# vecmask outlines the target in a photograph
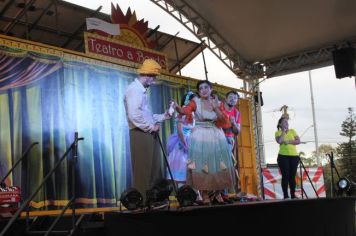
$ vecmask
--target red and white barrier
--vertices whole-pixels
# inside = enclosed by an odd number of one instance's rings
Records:
[[[262,169],[265,199],[283,199],[283,194],[281,186],[281,174],[278,167],[270,167],[268,168],[264,168]],[[310,168],[306,168],[310,178],[317,192],[319,197],[325,197],[326,195],[323,175],[323,171],[322,167],[314,167]],[[312,186],[307,176],[307,174],[303,169],[302,174],[302,182],[306,197],[304,193],[304,198],[317,198]],[[302,198],[301,181],[300,172],[298,167],[296,179],[297,186],[296,187],[296,195],[298,198]]]

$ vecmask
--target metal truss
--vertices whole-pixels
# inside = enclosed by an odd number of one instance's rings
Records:
[[[165,11],[181,23],[192,33],[203,42],[205,46],[209,48],[229,69],[241,79],[246,79],[252,76],[254,71],[255,65],[251,65],[245,61],[227,41],[196,11],[184,0],[150,0]]]
[[[257,189],[258,195],[264,198],[263,185],[262,168],[266,166],[265,157],[264,145],[263,136],[262,115],[261,102],[262,100],[259,96],[257,104],[254,97],[250,97],[251,117],[254,136],[254,151],[256,155],[256,163],[257,185]],[[260,81],[258,80],[252,80],[248,81],[248,86],[250,91],[256,91],[259,95],[259,85]]]
[[[317,68],[322,64],[327,65],[331,63],[332,54],[330,50],[325,49],[321,49],[316,52],[311,52],[307,53],[307,52],[275,60],[267,61],[264,63],[265,69],[265,74],[268,78],[281,75],[288,74],[292,72],[297,72]]]
[[[356,44],[356,40],[352,42],[346,42],[346,41],[335,43],[329,46],[316,50],[301,53],[285,57],[279,59],[266,61],[260,64],[263,69],[263,75],[268,78],[292,73],[293,72],[299,72],[319,68],[323,66],[333,65],[332,56],[332,52],[337,48],[347,47]]]
[[[356,44],[356,40],[354,39],[350,42],[343,41],[327,45],[323,48],[313,49],[312,50],[280,58],[274,60],[262,61],[258,63],[250,63],[244,60],[232,46],[195,10],[184,0],[149,0],[156,4],[181,23],[192,33],[198,38],[235,74],[241,79],[248,81],[255,80],[263,77],[268,78],[318,68],[332,64],[332,51],[337,47],[342,47],[346,45]]]

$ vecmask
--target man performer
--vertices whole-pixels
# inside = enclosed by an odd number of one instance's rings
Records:
[[[241,120],[240,113],[236,107],[239,100],[239,94],[235,91],[230,91],[226,93],[224,102],[220,102],[220,108],[223,113],[225,117],[224,122],[217,122],[217,126],[222,128],[224,132],[227,142],[232,153],[233,160],[236,169],[237,167],[238,161],[237,155],[234,155],[235,141],[235,137],[240,133],[241,125]],[[223,196],[224,200],[227,201],[227,192],[226,190]],[[237,192],[239,188],[237,180],[237,182],[235,187]],[[236,176],[238,181],[238,173],[237,168],[236,171]],[[236,144],[236,154],[238,153]]]
[[[146,59],[137,71],[139,75],[128,87],[125,93],[124,101],[130,132],[129,130],[133,181],[133,187],[136,188],[145,198],[146,191],[152,187],[157,179],[164,178],[163,171],[161,167],[161,151],[158,137],[156,134],[160,128],[160,122],[171,118],[168,112],[161,114],[153,114],[149,105],[147,94],[147,89],[154,84],[158,75],[160,75],[161,66],[154,59]]]
[[[225,122],[222,126],[222,128],[224,132],[231,151],[233,151],[235,144],[235,136],[236,136],[240,133],[241,125],[241,120],[240,113],[236,107],[237,102],[238,103],[239,99],[239,95],[237,92],[233,91],[229,91],[226,95],[225,97],[225,101],[221,103],[220,107],[221,109],[227,117],[228,122]]]

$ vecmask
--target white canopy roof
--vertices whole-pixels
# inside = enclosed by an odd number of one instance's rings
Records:
[[[337,47],[344,47],[350,44],[356,45],[356,0],[300,0],[296,1],[288,0],[221,0],[217,1],[199,0],[168,0],[164,1],[150,0],[163,8],[162,2],[168,3],[176,11],[184,15],[187,19],[195,24],[199,29],[196,33],[203,32],[233,61],[241,60],[245,63],[251,65],[257,61],[267,66],[265,75],[269,77],[320,67],[332,64],[332,51]],[[244,65],[237,61],[238,66]],[[176,13],[171,11],[172,16]]]

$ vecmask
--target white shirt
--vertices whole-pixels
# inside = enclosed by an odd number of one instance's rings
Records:
[[[139,128],[145,132],[151,132],[155,124],[165,120],[164,114],[153,114],[149,106],[146,90],[138,79],[135,79],[128,87],[125,93],[124,101],[129,127],[130,129]]]

